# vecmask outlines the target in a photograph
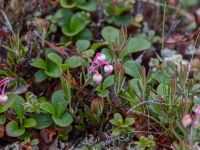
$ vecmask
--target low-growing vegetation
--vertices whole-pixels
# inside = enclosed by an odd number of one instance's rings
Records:
[[[157,0],[153,1],[139,0],[43,0],[3,0],[0,5],[1,10],[0,27],[0,130],[0,149],[22,149],[29,150],[33,149],[52,150],[59,149],[96,150],[111,149],[162,150],[166,149],[173,150],[193,150],[200,149],[200,63],[199,54],[200,16],[200,4],[198,0]]]

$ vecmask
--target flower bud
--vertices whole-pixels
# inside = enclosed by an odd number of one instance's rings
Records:
[[[195,115],[199,116],[200,114],[200,106],[197,106],[194,111],[195,113]]]
[[[104,71],[108,74],[112,73],[113,70],[113,66],[111,65],[105,65],[104,67]]]
[[[198,128],[199,124],[198,119],[195,119],[193,122],[193,124],[194,128]]]
[[[94,82],[97,84],[101,83],[101,82],[103,78],[101,74],[97,73],[95,73],[93,77]]]
[[[190,114],[186,114],[182,119],[183,128],[184,126],[185,128],[191,125],[192,121],[192,116]]]
[[[91,101],[90,109],[93,114],[97,116],[100,116],[102,114],[104,106],[104,102],[102,98],[97,98]]]
[[[5,104],[6,103],[8,99],[7,95],[0,95],[0,104]]]
[[[106,56],[105,55],[101,53],[97,53],[96,58],[97,63],[102,62],[106,60]]]

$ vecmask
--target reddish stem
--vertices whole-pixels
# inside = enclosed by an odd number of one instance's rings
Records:
[[[2,95],[5,95],[5,89],[7,85],[8,82],[4,84],[2,91]]]
[[[9,78],[5,78],[1,80],[0,81],[0,86],[2,86],[2,85],[5,81],[9,80]]]

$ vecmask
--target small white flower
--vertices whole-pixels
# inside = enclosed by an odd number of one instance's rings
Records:
[[[105,65],[104,67],[104,71],[108,74],[112,73],[113,70],[113,66],[111,65]]]
[[[100,53],[99,53],[97,55],[96,61],[97,59],[97,62],[104,62],[106,60],[106,56],[104,54]]]
[[[191,125],[192,121],[192,116],[190,114],[186,114],[182,119],[183,128],[184,126],[185,128]]]
[[[93,79],[96,84],[102,83],[101,82],[103,78],[101,74],[97,73],[96,73],[93,75]]]
[[[6,103],[8,99],[7,95],[0,95],[0,104],[5,104]]]
[[[200,116],[200,106],[197,106],[194,111],[195,113],[195,115]]]
[[[195,119],[193,123],[194,128],[198,128],[199,124],[198,119]]]

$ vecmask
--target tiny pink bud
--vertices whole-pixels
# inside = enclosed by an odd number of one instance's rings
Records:
[[[190,114],[186,114],[182,119],[183,128],[184,126],[185,128],[191,125],[192,121],[192,116]]]
[[[194,128],[198,128],[199,124],[198,119],[195,119],[193,122],[193,124]]]
[[[197,106],[194,111],[195,113],[195,115],[199,116],[200,114],[200,106]]]
[[[93,79],[96,84],[97,84],[101,83],[102,79],[103,78],[101,74],[97,73],[96,72],[93,76]]]
[[[104,62],[106,60],[106,56],[105,55],[101,53],[97,53],[96,58],[97,63],[102,62]]]
[[[105,65],[104,67],[104,71],[108,74],[112,73],[113,70],[113,66],[111,65]]]
[[[5,104],[6,103],[8,99],[7,95],[0,95],[0,104]]]

